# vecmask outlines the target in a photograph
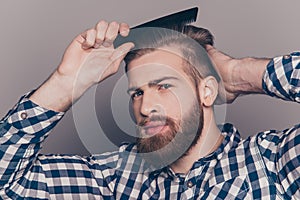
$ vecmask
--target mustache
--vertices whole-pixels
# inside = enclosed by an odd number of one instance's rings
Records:
[[[162,122],[166,125],[174,124],[175,120],[173,118],[165,116],[159,115],[154,115],[156,116],[152,116],[148,118],[146,118],[137,124],[138,127],[142,127],[146,125],[147,123],[152,122]]]

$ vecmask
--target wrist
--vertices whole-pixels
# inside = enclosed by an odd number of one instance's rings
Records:
[[[29,99],[35,103],[36,104],[47,109],[56,111],[61,112],[65,112],[69,108],[72,103],[72,96],[70,91],[71,90],[66,88],[62,83],[61,85],[61,80],[57,78],[57,77],[54,72],[30,97]]]
[[[77,87],[75,87],[75,78],[68,76],[62,75],[56,70],[30,97],[29,99],[38,105],[45,108],[56,111],[60,112],[64,112],[68,110],[77,99],[84,93],[85,89],[77,84]]]
[[[65,91],[68,95],[68,96],[72,96],[73,101],[75,101],[82,96],[84,92],[88,90],[92,85],[97,84],[89,80],[89,78],[85,77],[83,72],[77,71],[75,71],[71,73],[62,73],[59,69],[61,68],[59,67],[53,74],[54,79],[58,82],[61,89]],[[64,65],[62,68],[66,68]]]

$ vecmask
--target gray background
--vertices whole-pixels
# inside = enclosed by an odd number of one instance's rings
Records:
[[[198,6],[200,11],[196,25],[208,28],[216,37],[216,47],[235,57],[253,56],[260,57],[273,57],[277,55],[282,55],[298,50],[300,45],[299,38],[300,27],[298,22],[300,18],[300,1],[294,0],[287,1],[273,0],[253,0],[249,1],[231,0],[222,1],[214,0],[181,1],[177,0],[167,1],[156,0],[148,1],[133,0],[121,1],[112,0],[108,1],[93,0],[85,1],[76,1],[72,0],[62,1],[55,0],[49,1],[31,0],[21,1],[12,0],[0,2],[0,42],[1,46],[0,50],[1,60],[0,88],[1,94],[0,115],[3,116],[22,94],[35,88],[46,79],[59,63],[64,50],[74,37],[88,28],[94,26],[97,21],[101,19],[122,21],[135,25],[150,19],[183,9]],[[244,137],[251,135],[263,130],[272,129],[284,129],[299,122],[299,105],[274,99],[261,95],[243,96],[231,105],[227,106],[227,112],[226,121],[234,123]],[[43,153],[67,153],[85,155],[91,153],[87,143],[82,143],[79,137],[89,137],[88,132],[94,129],[86,126],[86,133],[77,133],[71,109],[48,138],[43,149]],[[114,84],[114,79],[110,79],[97,88],[96,95],[98,117],[103,120],[102,124],[109,128],[104,131],[114,133],[109,137],[115,137],[117,142],[126,139],[117,134],[118,128],[111,126],[111,122],[105,117],[109,108],[99,103],[103,96],[109,96]],[[104,136],[104,140],[96,141],[90,141],[94,147],[92,151],[103,152],[112,149],[114,145],[108,143],[108,139]]]

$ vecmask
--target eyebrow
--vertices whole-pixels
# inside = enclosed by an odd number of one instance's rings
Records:
[[[165,80],[180,80],[176,77],[170,76],[165,76],[167,77],[162,77],[162,78],[150,81],[148,84],[149,87],[154,86]],[[133,91],[137,91],[141,88],[137,87],[132,87],[128,89],[127,92],[128,94]]]

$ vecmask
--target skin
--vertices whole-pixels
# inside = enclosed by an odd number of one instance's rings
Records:
[[[89,29],[75,38],[66,50],[61,63],[46,81],[30,96],[30,100],[42,107],[56,111],[67,111],[83,94],[87,90],[92,86],[102,82],[103,80],[117,72],[121,62],[127,53],[134,47],[133,43],[126,43],[116,48],[112,44],[117,35],[127,36],[130,30],[128,24],[113,22],[109,23],[102,20],[93,28]],[[172,103],[172,105],[178,105],[183,108],[189,104],[189,99],[183,101],[181,97],[186,91],[190,97],[197,95],[199,96],[203,105],[204,120],[204,124],[200,139],[197,143],[188,153],[188,155],[178,160],[171,166],[174,172],[183,173],[187,173],[194,161],[206,155],[218,147],[222,141],[213,116],[212,107],[216,99],[221,103],[228,103],[233,102],[240,94],[263,93],[261,82],[264,71],[269,60],[252,58],[235,59],[219,51],[211,46],[207,46],[207,50],[222,78],[225,89],[225,93],[218,94],[218,86],[212,77],[208,77],[202,80],[198,91],[191,92],[191,90],[178,92],[169,95],[168,98]],[[178,119],[182,118],[182,113],[184,109],[172,109],[161,97],[160,93],[155,93],[155,87],[148,87],[146,82],[140,80],[136,80],[135,86],[143,88],[146,92],[144,95],[144,100],[134,105],[135,115],[138,121],[149,114],[148,106],[152,104],[155,99],[158,103],[160,109]],[[162,60],[163,56],[156,55],[163,52],[157,52],[148,55],[156,57],[158,63],[174,67],[175,71],[184,78],[181,67],[171,63],[166,63],[166,60]],[[144,56],[134,61],[138,65],[149,63],[149,57]],[[155,94],[150,102],[150,92]],[[185,88],[193,88],[191,84]],[[206,138],[208,138],[215,138],[212,140]]]
[[[250,94],[263,94],[262,83],[262,78],[265,71],[266,67],[270,60],[271,59],[265,58],[253,58],[249,57],[238,59],[229,56],[218,50],[211,45],[207,45],[206,48],[208,54],[222,78],[222,84],[225,89],[225,93],[220,93],[217,100],[219,104],[226,103],[232,103],[239,95]]]
[[[128,73],[129,83],[129,93],[133,98],[133,107],[135,118],[139,124],[145,118],[157,113],[169,116],[177,120],[181,119],[182,115],[188,106],[192,104],[195,99],[197,99],[196,94],[195,87],[184,72],[181,65],[182,59],[178,56],[167,51],[158,50],[143,56],[131,62],[128,67],[129,71]],[[174,107],[180,108],[175,110]],[[189,98],[183,98],[185,97],[191,97]]]
[[[196,144],[187,152],[185,156],[180,158],[170,165],[173,171],[186,174],[196,160],[214,151],[219,146],[222,141],[223,136],[221,136],[214,119],[213,112],[213,103],[217,95],[218,84],[214,77],[208,77],[199,81],[199,86],[198,91],[184,70],[183,61],[180,55],[173,53],[173,49],[157,50],[132,61],[128,66],[129,92],[133,100],[133,107],[134,115],[138,124],[156,115],[163,115],[171,118],[181,124],[184,116],[188,116],[193,109],[191,107],[197,100],[197,96],[199,97],[203,111],[204,124],[201,135]],[[169,128],[163,124],[158,125],[150,120],[145,124],[146,130],[152,134],[161,131],[164,135]],[[205,140],[205,146],[203,143]]]
[[[118,71],[121,62],[129,50],[134,47],[134,43],[125,43],[117,48],[113,47],[113,42],[119,33],[122,36],[127,36],[129,32],[129,27],[127,24],[123,23],[100,21],[94,28],[89,29],[75,38],[66,50],[61,63],[45,83],[40,86],[30,98],[34,102],[43,107],[58,111],[67,111],[73,103],[75,103],[83,94],[87,90],[92,86],[99,83],[108,77],[114,74]],[[50,95],[54,93],[57,95]]]

